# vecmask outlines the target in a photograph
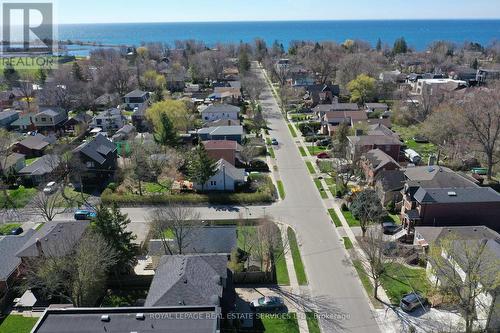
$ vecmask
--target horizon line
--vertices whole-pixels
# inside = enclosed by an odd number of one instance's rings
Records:
[[[498,18],[395,18],[373,19],[281,19],[273,20],[269,19],[261,20],[224,20],[202,21],[156,21],[146,22],[140,21],[118,22],[89,22],[55,23],[58,25],[87,25],[100,24],[104,25],[121,24],[172,24],[207,23],[270,23],[277,22],[275,23],[284,22],[358,22],[381,21],[500,21],[500,17]]]

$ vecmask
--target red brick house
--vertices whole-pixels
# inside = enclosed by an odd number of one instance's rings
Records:
[[[209,141],[204,141],[203,143],[208,154],[212,159],[218,161],[221,159],[223,159],[235,166],[236,161],[238,153],[241,151],[241,147],[236,141],[222,140],[211,140]]]
[[[400,169],[399,163],[386,153],[379,149],[374,149],[364,154],[361,160],[361,166],[364,172],[365,178],[369,185],[373,185],[377,176],[381,171],[396,170]]]

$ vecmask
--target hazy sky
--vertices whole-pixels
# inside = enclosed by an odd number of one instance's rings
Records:
[[[56,0],[59,23],[103,23],[126,22],[175,22],[198,21],[248,21],[271,20],[342,20],[383,19],[409,19],[500,18],[500,5],[499,0],[344,0],[187,0],[143,0],[139,1],[121,0]]]

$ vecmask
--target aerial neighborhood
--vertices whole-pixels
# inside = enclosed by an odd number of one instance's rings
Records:
[[[59,55],[57,68],[25,70],[5,65],[1,79],[0,110],[0,327],[10,324],[22,333],[147,332],[500,332],[500,52],[498,46],[436,42],[423,52],[413,50],[402,37],[391,47],[379,41],[375,47],[354,39],[343,43],[295,41],[286,48],[278,41],[271,45],[258,38],[252,43],[209,45],[193,41],[176,42],[175,47],[150,42],[138,47],[97,47],[86,56]]]

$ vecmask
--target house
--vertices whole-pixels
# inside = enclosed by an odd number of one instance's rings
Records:
[[[389,108],[387,104],[383,103],[365,103],[365,106],[366,112],[371,113],[373,112],[382,113],[389,111]]]
[[[11,124],[15,121],[19,119],[19,113],[16,111],[1,111],[0,114],[0,127],[5,129],[9,129]]]
[[[33,135],[29,135],[23,140],[15,144],[13,148],[13,151],[18,153],[23,154],[28,158],[39,157],[44,154],[45,150],[48,146],[56,141],[56,138],[52,136],[45,136],[41,134],[37,134]]]
[[[231,277],[227,267],[228,262],[227,255],[212,254],[210,255],[171,255],[162,257],[156,271],[145,302],[145,307],[186,306],[221,306],[223,299],[224,289],[232,283],[229,281]]]
[[[125,104],[125,108],[131,110],[133,110],[137,108],[140,109],[146,109],[150,99],[150,94],[151,93],[140,90],[137,89],[125,95],[123,99]]]
[[[120,99],[119,95],[115,93],[113,94],[105,93],[97,98],[94,102],[94,106],[99,110],[103,110],[116,106],[120,104]]]
[[[365,122],[369,119],[364,111],[328,111],[324,113],[322,120],[322,126],[321,130],[324,135],[328,135],[333,136],[338,126],[343,123],[348,124],[351,128],[358,124]]]
[[[401,168],[398,162],[396,161],[390,156],[377,148],[378,149],[371,150],[364,154],[361,160],[361,166],[365,174],[365,178],[369,185],[373,185],[378,174],[382,171],[389,171],[398,170]]]
[[[32,122],[32,115],[28,114],[23,114],[25,115],[22,115],[16,120],[10,124],[10,128],[15,131],[22,132],[26,132],[35,130],[35,126]]]
[[[380,73],[379,78],[380,81],[384,82],[403,83],[405,82],[406,76],[399,71],[400,70],[396,70],[394,71],[387,71]]]
[[[339,111],[359,111],[359,106],[355,103],[334,103],[332,104],[320,104],[313,108],[313,112],[317,115],[319,119],[323,118],[323,116],[328,112]]]
[[[121,110],[117,108],[113,108],[99,113],[92,119],[90,126],[92,128],[100,128],[104,131],[115,131],[123,127],[126,122],[126,118],[122,114]]]
[[[405,175],[403,170],[381,170],[375,177],[375,182],[374,187],[377,194],[382,204],[385,208],[391,202],[395,204],[402,202],[402,191],[404,187],[406,179]]]
[[[245,183],[247,179],[245,169],[238,169],[230,163],[221,158],[217,163],[216,167],[216,171],[215,175],[210,178],[205,184],[194,184],[195,190],[210,191],[225,191],[234,192],[237,186]]]
[[[182,92],[185,87],[187,75],[187,71],[185,67],[181,66],[173,65],[159,72],[165,76],[166,80],[167,89],[172,92]]]
[[[209,127],[203,128],[198,130],[197,133],[201,141],[218,140],[228,140],[235,141],[241,144],[243,137],[243,132],[244,134],[243,126],[220,126],[216,127]]]
[[[216,87],[214,88],[214,92],[208,96],[208,98],[213,99],[220,101],[224,103],[239,104],[242,100],[241,88],[229,86],[230,87],[224,86],[220,86],[222,87]]]
[[[2,254],[0,257],[0,299],[2,299],[4,294],[11,289],[11,288],[21,276],[20,271],[21,259],[16,254],[33,235],[35,233],[35,229],[29,229],[21,235],[15,236],[0,236],[0,253]]]
[[[499,80],[500,80],[500,69],[484,69],[482,68],[477,71],[476,80],[480,85],[488,84],[490,81]]]
[[[52,132],[61,129],[68,118],[67,112],[61,109],[46,109],[33,115],[31,120],[35,127],[40,131]]]
[[[136,133],[136,128],[132,125],[126,124],[128,125],[125,125],[116,132],[112,137],[113,142],[121,141],[125,141],[135,137]]]
[[[139,109],[134,111],[131,117],[132,119],[132,125],[136,128],[137,132],[142,133],[151,131],[152,127],[152,125],[148,119],[147,120],[146,111],[148,109]]]
[[[107,332],[144,332],[167,333],[219,333],[221,329],[220,321],[221,311],[218,306],[181,306],[177,304],[171,307],[127,307],[105,308],[78,308],[59,306],[59,308],[49,307],[43,314],[30,333],[84,333]]]
[[[202,111],[201,114],[203,122],[211,122],[219,120],[239,120],[240,107],[235,106],[226,104],[215,104],[209,106]]]
[[[99,134],[90,141],[84,143],[73,150],[73,153],[81,162],[85,166],[85,170],[76,181],[82,185],[85,184],[85,185],[89,184],[93,186],[102,186],[113,177],[117,168],[117,146],[101,134]]]
[[[71,132],[76,132],[77,128],[80,127],[84,127],[86,128],[92,120],[92,117],[88,114],[84,112],[82,112],[70,118],[64,123],[64,127],[66,131]]]
[[[0,161],[0,167],[1,175],[5,177],[7,177],[10,175],[17,174],[21,169],[25,167],[25,155],[17,153],[10,153],[6,158],[2,158]]]
[[[236,161],[238,153],[240,152],[242,148],[236,141],[220,140],[212,140],[203,142],[203,144],[210,158],[211,158],[217,161],[223,159],[233,165],[236,165]]]
[[[367,135],[358,132],[356,136],[348,136],[348,146],[347,153],[349,158],[354,161],[359,159],[364,153],[377,148],[384,152],[398,162],[402,156],[401,151],[401,142],[394,133],[382,125],[376,125],[377,130],[372,130],[367,133]]]
[[[34,258],[37,258],[43,255],[47,256],[60,257],[69,254],[79,242],[90,223],[89,221],[67,222],[59,222],[51,221],[46,223],[26,241],[16,254],[16,256],[20,258],[23,263]]]
[[[238,119],[239,120],[225,119],[221,119],[206,123],[205,122],[204,127],[210,127],[229,126],[239,126],[241,125],[241,121]]]
[[[431,256],[428,260],[426,269],[428,278],[436,285],[445,285],[450,282],[449,277],[459,277],[463,282],[467,277],[468,270],[476,271],[476,268],[470,268],[471,264],[478,265],[478,278],[480,293],[475,300],[475,314],[478,324],[488,332],[498,332],[500,328],[500,289],[494,282],[495,274],[491,272],[495,267],[495,263],[500,261],[500,234],[484,226],[469,226],[465,227],[415,227],[414,246],[420,246],[426,253],[431,246],[439,246],[445,239],[450,241],[449,246],[441,250],[441,255],[446,261],[438,267]],[[479,251],[481,248],[481,258],[471,258],[465,251]]]
[[[24,167],[18,172],[19,176],[23,179],[23,183],[29,186],[36,186],[53,180],[53,172],[59,167],[60,163],[60,157],[56,155],[44,155],[33,162],[29,165]]]
[[[306,95],[302,98],[309,103],[309,107],[314,107],[320,104],[331,104],[335,101],[335,97],[338,97],[340,94],[340,89],[339,85],[325,84],[314,84],[305,87]]]
[[[447,78],[433,78],[431,79],[419,79],[414,83],[412,84],[413,92],[417,95],[421,95],[425,94],[434,95],[440,91],[449,92],[467,87],[467,81],[456,80]]]
[[[183,239],[183,245],[182,254],[224,254],[228,258],[233,250],[237,248],[237,232],[235,226],[212,226],[208,227],[193,228],[192,232],[185,229],[185,236]],[[148,254],[152,259],[153,269],[158,267],[161,257],[172,253],[176,254],[180,252],[176,243],[173,239],[166,239],[168,246],[167,248],[161,239],[153,239],[149,241]]]

